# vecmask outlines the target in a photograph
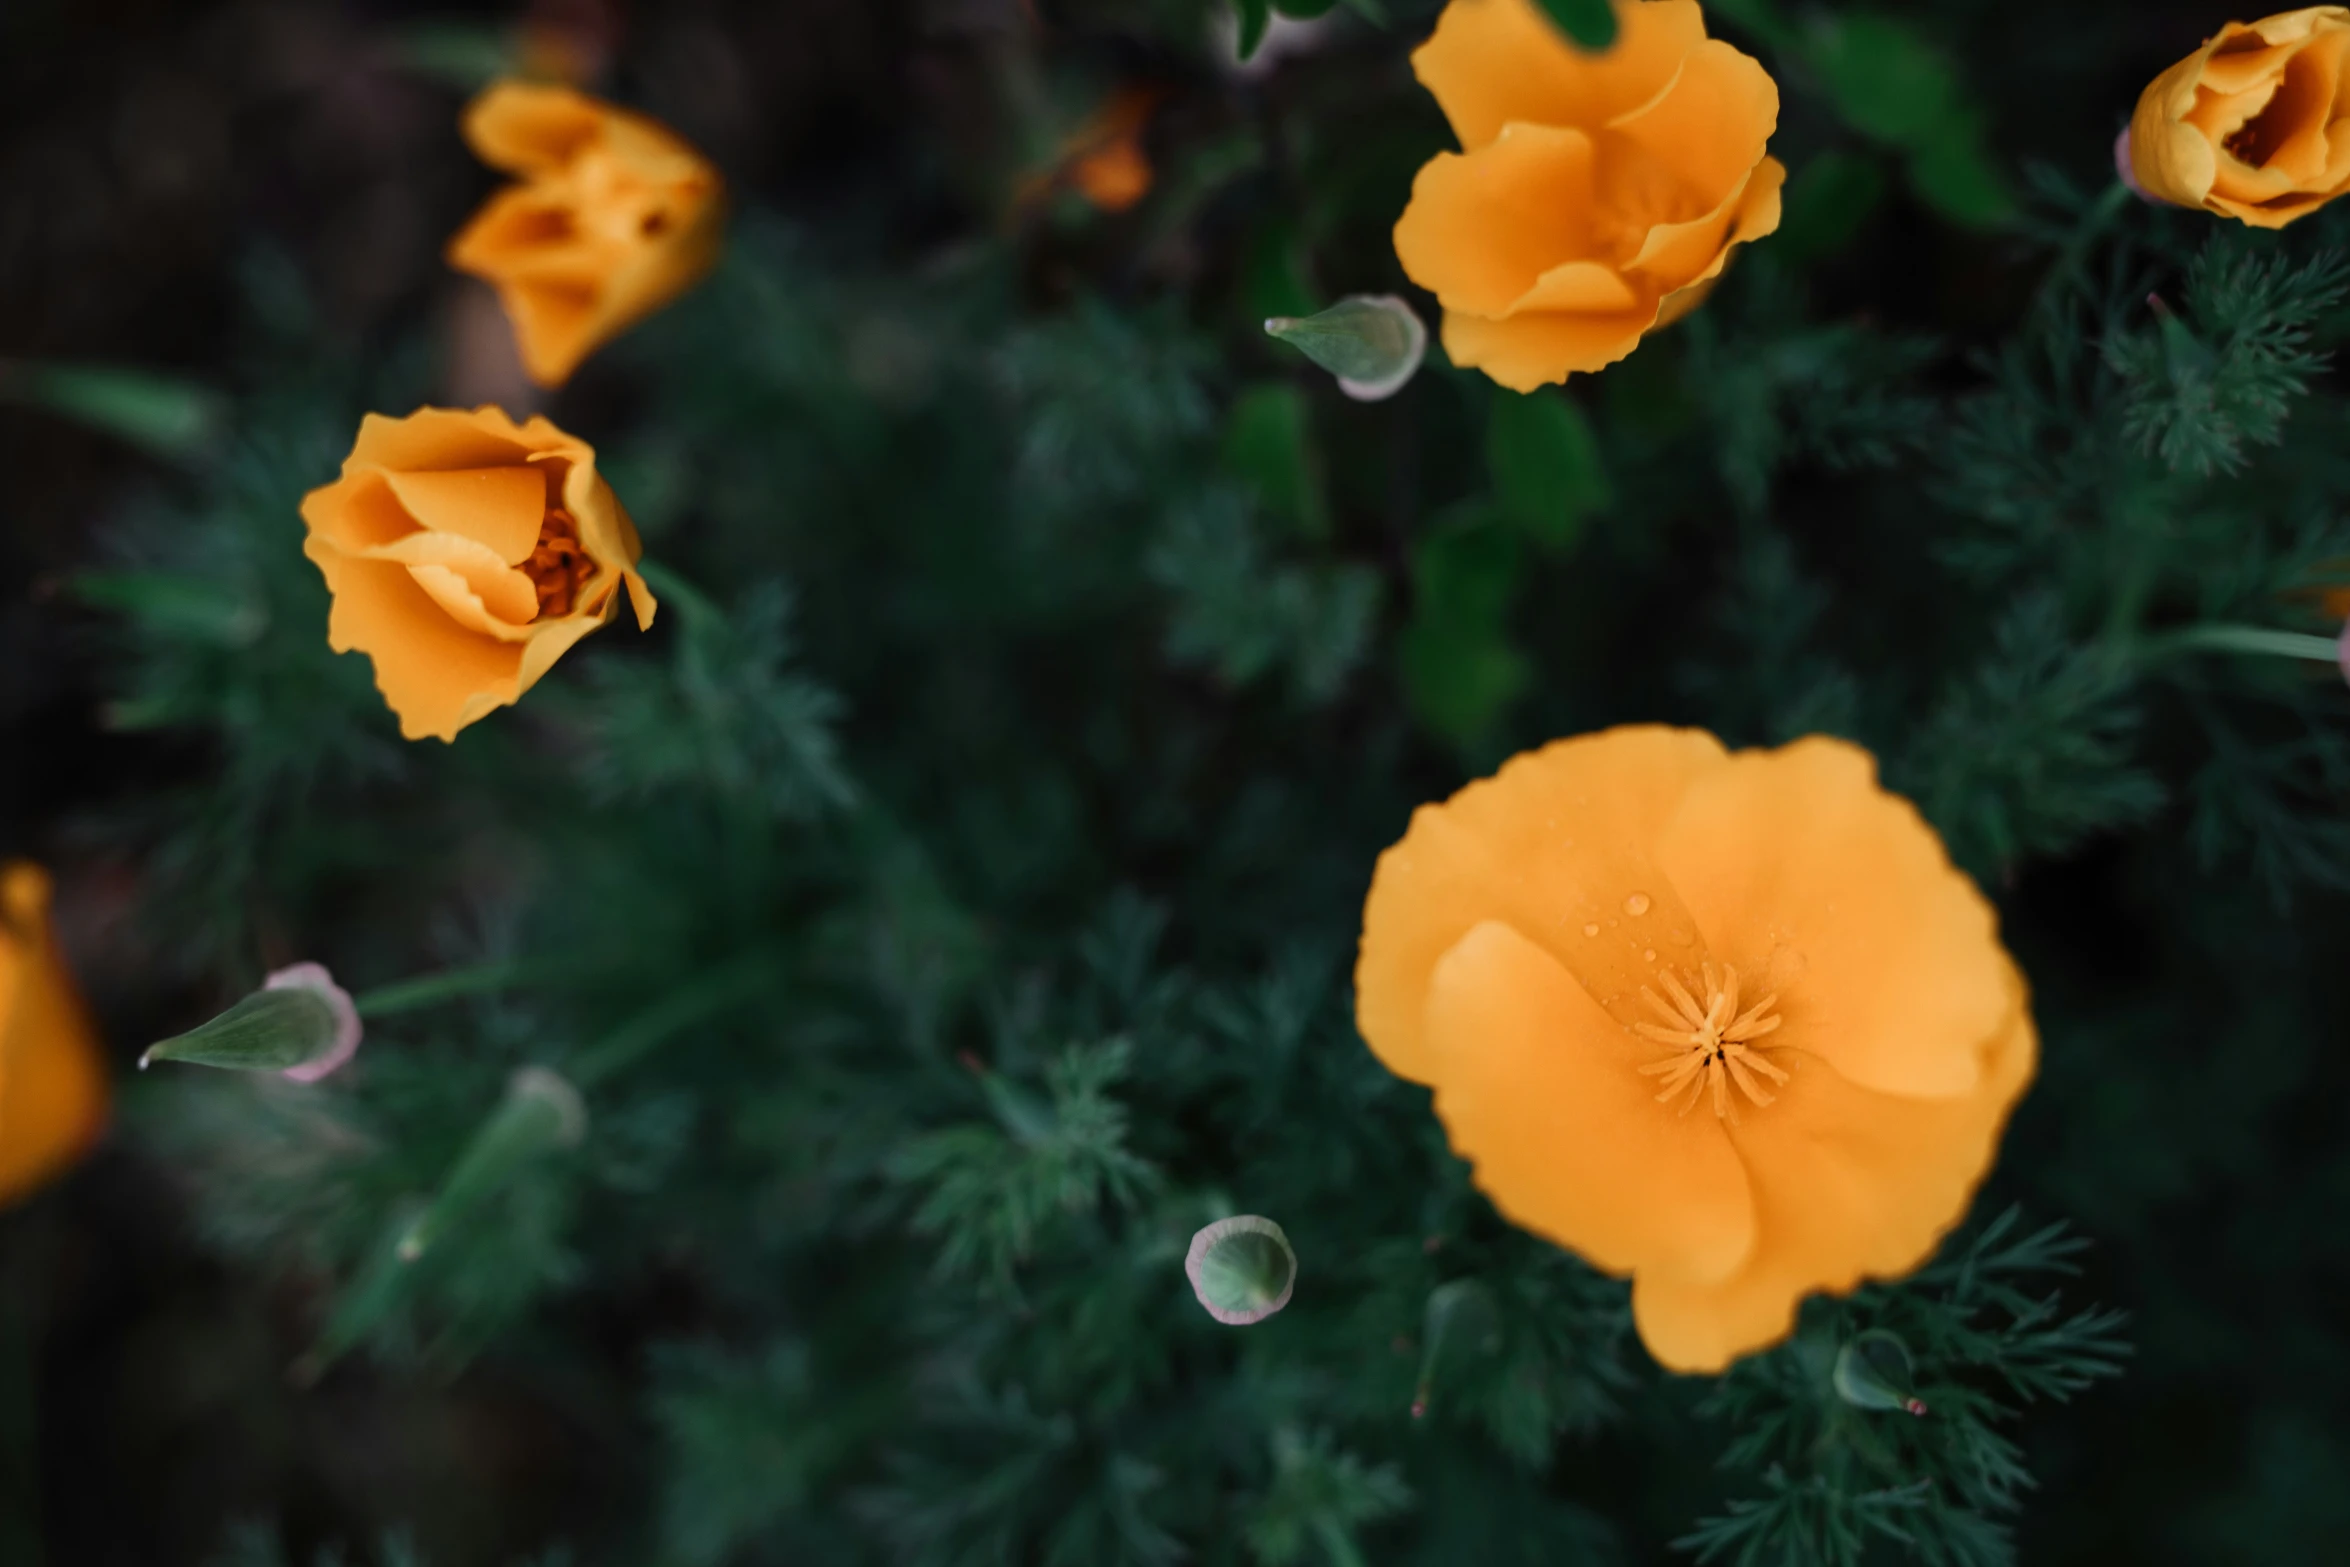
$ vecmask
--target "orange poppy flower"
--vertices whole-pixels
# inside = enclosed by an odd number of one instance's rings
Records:
[[[19,861],[0,868],[0,1204],[19,1199],[73,1163],[90,1146],[103,1126],[108,1098],[107,1078],[97,1037],[55,945],[49,924],[50,880],[40,868]]]
[[[641,628],[650,628],[657,604],[635,566],[643,551],[632,522],[595,466],[594,449],[539,416],[520,426],[496,407],[467,411],[426,408],[403,419],[367,415],[339,480],[304,496],[305,554],[321,569],[333,598],[328,641],[337,652],[365,651],[405,737],[450,740],[466,725],[520,698],[576,641],[613,618],[624,581]]]
[[[2350,189],[2350,143],[2339,131],[2350,111],[2342,80],[2350,57],[2350,8],[2319,5],[2246,23],[2231,23],[2146,87],[2128,131],[2129,171],[2141,192],[2178,205],[2200,208],[2263,228],[2281,228]]]
[[[1394,236],[1398,255],[1410,278],[1437,295],[1445,310],[1442,340],[1451,359],[1520,392],[1604,367],[1632,353],[1644,335],[1697,307],[1739,245],[1777,229],[1785,168],[1764,153],[1779,112],[1777,85],[1755,60],[1706,34],[1698,0],[1616,0],[1619,40],[1603,54],[1574,49],[1530,0],[1451,0],[1431,38],[1413,56],[1414,69],[1446,114],[1464,150],[1440,155],[1422,169]]]
[[[714,169],[688,145],[659,124],[567,87],[504,81],[487,88],[465,111],[465,139],[486,163],[521,176],[521,182],[496,194],[449,244],[448,261],[496,286],[514,329],[526,369],[541,386],[559,386],[593,349],[676,297],[700,278],[715,261],[722,222],[721,182]]]
[[[1705,732],[1636,726],[1555,743],[1415,815],[1405,838],[1381,858],[1367,905],[1357,977],[1359,1030],[1390,1071],[1434,1088],[1434,1108],[1479,1185],[1509,1219],[1632,1281],[1636,1326],[1658,1361],[1677,1370],[1710,1371],[1787,1335],[1801,1297],[1915,1269],[1964,1213],[2035,1062],[2036,1040],[2021,976],[1997,939],[1993,911],[1911,806],[1880,788],[1868,753],[1829,738],[1732,755]]]

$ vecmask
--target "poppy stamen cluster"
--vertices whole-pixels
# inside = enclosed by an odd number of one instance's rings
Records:
[[[1655,1096],[1658,1103],[1669,1103],[1687,1088],[1690,1096],[1680,1112],[1686,1116],[1709,1090],[1716,1116],[1728,1118],[1732,1108],[1726,1091],[1732,1081],[1757,1106],[1770,1106],[1777,1098],[1751,1075],[1757,1072],[1784,1087],[1790,1075],[1764,1058],[1753,1041],[1780,1028],[1782,1019],[1770,1014],[1779,997],[1773,992],[1739,1013],[1739,976],[1734,966],[1703,963],[1700,977],[1707,1000],[1702,1007],[1689,988],[1670,969],[1659,973],[1660,981],[1672,995],[1671,1003],[1644,985],[1639,995],[1666,1022],[1662,1025],[1638,1020],[1631,1025],[1636,1033],[1659,1043],[1681,1047],[1679,1054],[1638,1068],[1642,1075],[1665,1076],[1664,1089]]]

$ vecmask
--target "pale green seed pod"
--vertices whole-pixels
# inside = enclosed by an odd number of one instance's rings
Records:
[[[1280,1225],[1259,1216],[1236,1216],[1214,1222],[1194,1234],[1186,1260],[1185,1269],[1199,1301],[1216,1320],[1231,1325],[1252,1325],[1282,1310],[1292,1297],[1297,1271],[1297,1259]]]
[[[314,1082],[346,1064],[356,1051],[363,1033],[355,1005],[323,966],[305,962],[271,973],[262,988],[195,1030],[151,1046],[139,1059],[142,1070],[154,1061],[171,1061],[230,1070],[276,1072],[296,1082]]]
[[[1849,1406],[1869,1410],[1902,1410],[1918,1417],[1927,1413],[1927,1405],[1915,1395],[1915,1370],[1907,1346],[1895,1333],[1871,1329],[1856,1336],[1839,1351],[1831,1378],[1838,1394]]]
[[[1273,317],[1264,323],[1267,334],[1294,346],[1338,378],[1340,389],[1355,400],[1374,402],[1393,395],[1413,378],[1425,357],[1428,339],[1426,328],[1406,302],[1396,296],[1351,296],[1309,318]]]

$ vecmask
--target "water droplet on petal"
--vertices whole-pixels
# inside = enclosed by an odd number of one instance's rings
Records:
[[[1651,906],[1651,899],[1646,893],[1635,892],[1626,899],[1624,906],[1626,913],[1637,917],[1645,914]]]
[[[1600,932],[1600,926],[1596,923],[1587,923],[1584,927],[1584,934],[1588,937],[1596,937]]]
[[[1657,954],[1654,949],[1649,949],[1644,951],[1644,960],[1651,963],[1656,962]]]

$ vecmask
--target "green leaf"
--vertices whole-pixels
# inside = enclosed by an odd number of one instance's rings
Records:
[[[1831,151],[1811,159],[1788,184],[1782,226],[1771,242],[1773,250],[1793,265],[1836,254],[1853,239],[1879,207],[1888,183],[1877,159],[1853,152]]]
[[[1253,56],[1262,41],[1270,21],[1270,0],[1234,0],[1238,21],[1236,52],[1243,62]]]
[[[1508,640],[1506,619],[1518,586],[1523,549],[1518,536],[1493,509],[1479,507],[1453,519],[1420,543],[1413,560],[1414,610],[1398,648],[1407,699],[1416,718],[1431,732],[1466,750],[1480,745],[1531,680],[1531,663]]]
[[[266,631],[269,621],[266,607],[252,596],[237,592],[231,584],[174,572],[154,571],[87,572],[73,580],[73,593],[86,604],[124,614],[161,633],[224,648],[250,647]]]
[[[1945,217],[1964,226],[1980,228],[1996,227],[2013,218],[2017,205],[2002,174],[1991,160],[1971,116],[1961,115],[1950,120],[1909,162],[1909,176],[1919,196]]]
[[[301,987],[258,990],[193,1031],[152,1045],[140,1058],[141,1069],[156,1061],[171,1061],[229,1070],[279,1072],[314,1061],[334,1048],[339,1020],[327,1000],[318,993]]]
[[[1579,48],[1596,51],[1608,48],[1615,42],[1618,30],[1615,12],[1610,0],[1537,0],[1540,8],[1568,39]]]
[[[1252,486],[1265,511],[1310,538],[1326,538],[1331,528],[1320,462],[1313,443],[1307,398],[1299,387],[1284,381],[1256,386],[1243,393],[1235,402],[1228,417],[1222,456],[1225,470]]]
[[[1333,6],[1336,0],[1272,0],[1272,9],[1284,16],[1296,19],[1310,19],[1325,15]]]
[[[1578,538],[1584,518],[1609,504],[1610,494],[1595,437],[1579,408],[1562,396],[1547,390],[1525,395],[1497,390],[1488,421],[1487,460],[1504,516],[1530,538],[1552,551],[1568,549]]]
[[[48,410],[171,461],[188,461],[209,446],[225,422],[221,397],[205,387],[174,377],[118,367],[0,361],[0,399]]]
[[[1810,55],[1844,118],[1866,134],[1903,147],[1921,148],[1940,134],[1943,126],[1960,108],[1958,81],[1941,54],[1905,23],[1866,13],[1825,20],[1814,31]]]

